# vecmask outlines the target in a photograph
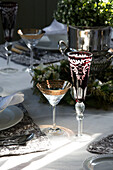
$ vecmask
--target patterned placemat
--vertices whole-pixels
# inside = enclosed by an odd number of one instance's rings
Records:
[[[113,134],[112,134],[108,136],[101,139],[101,140],[93,142],[88,145],[87,150],[88,151],[92,153],[101,154],[113,154]]]
[[[32,133],[34,133],[34,137],[29,141],[25,143],[27,144],[21,145],[16,145],[4,146],[0,146],[0,157],[2,156],[6,156],[17,155],[26,154],[40,151],[44,151],[50,149],[51,145],[50,141],[47,136],[43,133],[41,131],[38,125],[35,124],[30,116],[29,116],[27,111],[22,104],[19,104],[18,107],[23,111],[24,115],[23,119],[17,124],[14,126],[5,130],[0,131],[0,137],[9,137],[18,135],[22,135]]]
[[[33,64],[35,65],[39,65],[40,63],[47,64],[51,63],[58,62],[64,59],[64,56],[61,55],[59,51],[53,51],[43,50],[35,49],[35,58],[33,60]],[[30,53],[27,52],[27,54],[18,54],[14,52],[13,51],[10,57],[12,59],[10,60],[18,64],[25,65],[25,66],[29,66],[30,64]],[[4,45],[5,44],[0,45],[0,57],[5,58],[6,58],[5,54],[5,50]],[[13,42],[13,44],[19,44],[19,40],[18,42]]]

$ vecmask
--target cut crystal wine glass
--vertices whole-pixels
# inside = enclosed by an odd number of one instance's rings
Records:
[[[14,30],[15,25],[16,21],[16,19],[18,8],[18,4],[15,2],[6,1],[8,2],[3,1],[5,2],[0,2],[0,7],[1,17],[4,34],[4,37],[6,42],[5,43],[5,52],[6,50],[5,54],[7,59],[7,67],[0,70],[0,72],[8,73],[12,73],[17,71],[17,69],[15,68],[11,68],[9,64],[10,64],[10,57],[12,52],[11,51],[12,45],[12,41]]]
[[[29,29],[20,29],[19,28],[18,33],[25,43],[29,49],[30,51],[30,64],[29,68],[28,68],[24,71],[31,72],[33,71],[33,61],[34,51],[34,47],[35,49],[37,45],[40,40],[45,33],[46,32],[40,29],[31,28]]]
[[[83,122],[85,106],[84,103],[85,98],[87,89],[88,77],[89,77],[90,67],[92,59],[92,53],[88,52],[81,51],[77,52],[70,52],[66,54],[68,54],[68,58],[70,65],[71,75],[72,79],[73,91],[72,89],[74,99],[76,100],[75,108],[76,112],[76,116],[78,123],[78,135],[79,137],[83,136],[82,129],[83,131]]]
[[[53,123],[52,128],[49,127],[45,129],[45,133],[55,134],[57,133],[61,133],[62,131],[61,129],[56,126],[56,121],[55,116],[56,118],[55,114],[56,116],[56,106],[64,96],[68,90],[71,86],[71,83],[67,81],[63,80],[45,80],[47,81],[42,81],[42,82],[37,84],[38,89],[39,89],[49,102],[52,107],[53,113]]]

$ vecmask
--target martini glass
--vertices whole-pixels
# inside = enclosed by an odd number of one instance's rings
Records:
[[[85,107],[84,102],[86,94],[87,88],[88,79],[90,70],[90,67],[92,59],[92,53],[88,52],[78,51],[80,52],[71,52],[67,53],[69,62],[70,62],[70,67],[72,80],[73,88],[72,87],[73,96],[76,101],[75,107],[76,113],[76,118],[78,122],[78,132],[77,136],[80,137],[84,136],[86,137],[89,135],[85,135],[82,133],[83,129],[83,125],[84,113]]]
[[[71,86],[71,83],[67,81],[61,80],[45,80],[47,81],[42,81],[42,82],[37,84],[38,89],[39,89],[49,102],[52,107],[53,113],[53,123],[52,128],[48,127],[44,129],[45,133],[50,134],[62,134],[62,129],[60,129],[60,128],[56,126],[56,118],[55,120],[56,116],[55,117],[56,113],[56,106],[64,96],[68,90]]]
[[[44,34],[46,32],[40,29],[31,28],[29,29],[20,29],[17,31],[20,36],[23,40],[29,49],[30,51],[30,64],[29,68],[28,68],[24,71],[31,73],[32,73],[33,69],[33,61],[34,51],[34,47],[35,49],[38,43]]]
[[[18,8],[18,4],[16,2],[12,2],[9,1],[5,2],[0,2],[0,8],[1,16],[2,24],[4,32],[4,37],[6,42],[5,43],[5,52],[6,50],[5,54],[7,59],[7,65],[8,67],[1,69],[0,71],[6,73],[12,73],[17,71],[17,69],[13,68],[12,69],[9,65],[10,63],[11,50],[12,46],[12,41],[14,30],[15,25],[16,21],[16,17]]]

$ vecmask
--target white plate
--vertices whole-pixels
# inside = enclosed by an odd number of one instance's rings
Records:
[[[45,41],[47,42],[41,41],[40,41],[37,46],[38,49],[53,50],[58,50],[58,43],[53,43],[50,41]]]
[[[8,107],[4,110],[4,111],[0,113],[0,130],[4,130],[11,127],[15,125],[22,120],[23,116],[23,113],[18,107],[14,106],[10,106]]]
[[[41,49],[50,50],[59,50],[58,45],[58,41],[60,40],[64,40],[62,41],[67,42],[67,34],[46,34],[46,35],[42,37],[37,46],[37,48]]]
[[[86,170],[113,170],[113,154],[108,154],[104,155],[101,155],[93,157],[91,157],[85,160],[83,164],[83,169]]]

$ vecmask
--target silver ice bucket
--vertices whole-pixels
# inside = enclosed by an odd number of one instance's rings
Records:
[[[73,48],[77,50],[83,50],[93,52],[99,52],[101,53],[102,51],[106,51],[110,48],[110,44],[112,28],[110,26],[106,27],[75,27],[69,26],[68,29],[68,46],[69,48]]]

